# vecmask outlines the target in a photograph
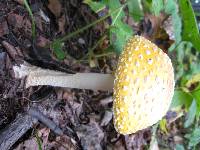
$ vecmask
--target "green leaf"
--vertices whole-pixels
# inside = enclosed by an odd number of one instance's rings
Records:
[[[188,88],[192,86],[192,84],[199,83],[200,81],[200,73],[199,73],[195,75],[193,75],[193,77],[189,80],[188,81],[186,84],[186,88],[187,86]]]
[[[175,110],[179,109],[184,105],[186,109],[188,109],[192,102],[193,98],[192,96],[185,92],[181,90],[175,90],[174,94],[170,108],[171,109],[175,109]]]
[[[191,134],[187,134],[185,137],[189,140],[189,146],[188,144],[189,148],[191,148],[195,146],[200,143],[200,128],[198,127],[199,128],[195,128],[192,132]]]
[[[152,0],[152,13],[157,16],[159,15],[162,10],[163,10],[164,6],[163,0]]]
[[[200,115],[200,89],[197,89],[196,91],[196,89],[190,93],[192,94],[192,95],[195,99],[197,104],[197,108],[196,115],[198,118]],[[199,87],[198,86],[198,88],[199,88]]]
[[[61,60],[63,60],[65,58],[65,54],[63,50],[62,49],[62,42],[58,41],[60,40],[56,40],[52,42],[51,47],[53,50],[53,51],[58,59]]]
[[[119,55],[123,49],[124,46],[129,38],[131,37],[133,32],[132,31],[129,27],[129,26],[125,24],[120,24],[122,25],[119,25],[116,27],[111,28],[110,31],[110,37],[111,43],[113,46],[115,50]]]
[[[38,134],[38,131],[36,131],[36,141],[38,145],[38,149],[41,150],[42,150],[42,141]]]
[[[143,17],[144,15],[142,6],[141,1],[142,0],[128,0],[128,7],[130,16],[136,21],[140,21]]]
[[[191,125],[192,125],[192,124],[194,121],[196,115],[197,107],[196,100],[194,99],[190,107],[187,115],[186,120],[184,124],[184,127],[187,128]]]
[[[30,16],[32,21],[32,26],[31,24],[32,28],[32,36],[34,40],[36,37],[36,25],[34,17],[31,9],[27,1],[28,0],[23,0],[25,6]]]
[[[177,144],[175,150],[185,150],[183,145]]]
[[[106,7],[105,3],[102,1],[98,2],[91,0],[84,0],[83,3],[88,4],[92,10],[96,13],[97,13],[102,10]]]
[[[167,14],[171,14],[176,13],[178,12],[176,0],[166,0],[164,3],[164,10]]]
[[[176,51],[176,59],[174,59],[172,60],[176,62],[173,63],[178,65],[175,67],[176,71],[175,75],[175,79],[178,80],[182,77],[183,80],[183,74],[185,78],[186,77],[185,74],[186,76],[186,71],[188,71],[184,69],[186,68],[184,62],[185,64],[184,60],[185,62],[185,56],[192,56],[187,54],[186,55],[187,51],[190,51],[191,52],[192,45],[191,43],[186,41],[184,41],[180,42],[177,46]],[[182,86],[185,86],[185,82],[184,85]]]
[[[152,8],[152,0],[141,0],[142,6],[143,4],[143,9],[144,13],[151,13],[152,11],[151,12]]]
[[[182,24],[181,19],[179,15],[177,14],[179,13],[173,13],[172,16],[172,23],[174,31],[174,35],[176,44],[177,44],[181,41],[182,37],[181,38]]]
[[[113,12],[117,9],[121,7],[121,9],[115,13],[112,13],[111,15],[112,23],[109,30],[110,42],[114,49],[117,53],[121,53],[122,50],[128,39],[133,35],[133,31],[131,27],[127,24],[123,22],[124,16],[125,18],[125,12],[124,14],[123,8],[119,0],[103,0],[98,2],[90,0],[84,0],[84,3],[88,4],[91,8],[93,10],[96,12],[100,11],[101,10],[107,6],[109,9],[109,13]]]
[[[175,0],[166,0],[164,4],[164,12],[170,15],[171,15],[172,19],[172,23],[174,34],[175,40],[175,44],[174,44],[169,48],[171,51],[178,45],[181,40],[182,25],[181,16],[180,18],[178,10],[177,1]]]
[[[114,13],[111,15],[112,21],[112,25],[117,24],[120,22],[121,22],[121,20],[125,15],[122,9],[121,11]],[[122,6],[121,5],[121,4],[119,0],[109,0],[107,4],[109,8],[109,12],[111,12],[116,9]]]
[[[177,49],[176,53],[177,51],[177,58],[178,60],[177,61],[182,64],[183,64],[183,60],[186,54],[185,55],[186,51],[189,51],[189,55],[191,52],[192,44],[191,43],[186,41],[183,41],[178,45],[176,51]]]
[[[194,12],[192,8],[192,6],[189,0],[179,0],[179,4],[180,12],[182,18],[183,28],[182,35],[182,39],[186,41],[190,41],[193,45],[196,50],[200,51],[200,37],[198,27],[195,16]]]
[[[167,134],[168,133],[167,129],[166,125],[167,127],[167,120],[166,119],[162,119],[161,121],[160,119],[159,125],[160,129],[165,133]]]
[[[121,11],[116,12],[118,13],[113,13],[111,16],[112,20],[112,24],[110,30],[110,41],[114,48],[114,49],[117,53],[121,53],[122,50],[127,41],[133,34],[132,28],[127,24],[123,22],[122,21],[125,16],[123,9],[121,9]],[[121,5],[119,1],[120,0],[110,0],[108,1],[109,11],[111,12],[117,8],[119,8]]]

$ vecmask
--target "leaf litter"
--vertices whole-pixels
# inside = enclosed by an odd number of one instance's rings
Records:
[[[15,79],[10,68],[19,60],[23,61],[28,59],[31,62],[40,66],[43,62],[35,61],[31,55],[33,46],[31,34],[31,21],[21,1],[15,2],[8,0],[10,9],[4,11],[6,15],[6,19],[0,19],[0,37],[4,39],[0,44],[0,93],[1,97],[0,102],[0,129],[2,129],[12,121],[13,121],[17,113],[23,113],[28,107],[33,106],[39,103],[39,108],[43,114],[49,118],[64,131],[65,135],[57,135],[43,124],[39,123],[34,127],[34,131],[15,146],[14,149],[38,149],[38,143],[35,134],[37,131],[39,139],[41,139],[43,149],[107,149],[145,149],[149,144],[152,138],[150,128],[131,135],[123,136],[118,134],[113,127],[112,118],[112,93],[86,90],[53,88],[51,91],[43,91],[41,87],[32,87],[28,89],[23,89],[23,80],[19,81]],[[48,4],[37,1],[31,3],[31,7],[40,7],[34,13],[36,19],[37,35],[37,46],[43,48],[58,36],[70,33],[99,18],[89,7],[79,1],[71,1],[49,0]],[[87,63],[77,63],[76,59],[81,58],[86,55],[88,51],[88,47],[92,47],[106,30],[106,25],[102,23],[72,39],[64,43],[63,48],[65,54],[67,54],[63,62],[73,70],[79,72],[112,72],[116,64],[116,57],[111,57],[113,60],[98,60],[97,65],[91,69]],[[173,31],[171,28],[170,19],[162,26],[163,22],[166,21],[166,16],[161,14],[159,17],[145,15],[140,25],[132,20],[129,20],[132,25],[145,36],[150,37],[153,42],[157,43],[166,51],[173,40]],[[182,130],[183,126],[172,123],[167,128],[171,131],[166,136],[162,131],[158,131],[158,135],[160,139],[164,139],[166,143],[162,143],[163,141],[158,140],[157,143],[163,147],[168,144],[173,148],[176,143],[181,144],[183,141]],[[48,50],[44,53],[50,55],[50,61],[55,61],[54,51]],[[123,14],[116,23],[120,26],[122,22],[121,18],[125,19]],[[103,41],[105,45],[100,45],[101,47],[109,45],[107,39]],[[168,41],[165,43],[160,43],[160,41]],[[127,31],[122,31],[122,36]],[[101,48],[95,49],[98,52]],[[172,135],[175,135],[171,142]],[[117,45],[120,49],[121,45]]]

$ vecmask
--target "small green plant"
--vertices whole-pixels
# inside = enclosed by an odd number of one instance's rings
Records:
[[[120,11],[121,12],[123,8],[126,4],[123,5],[118,6],[120,7],[115,8],[106,15],[99,19],[95,21],[90,24],[87,25],[82,28],[77,30],[77,31],[71,33],[61,38],[56,39],[51,43],[51,47],[54,51],[57,57],[57,58],[61,60],[65,58],[65,54],[63,50],[62,49],[62,43],[65,41],[70,39],[71,38],[84,31],[101,22],[109,17],[114,15],[115,13],[115,21],[119,20],[117,19],[120,15]]]
[[[38,150],[42,150],[42,141],[38,134],[38,131],[36,129],[35,134],[36,141],[38,145]]]
[[[23,0],[25,6],[31,18],[32,22],[32,36],[34,40],[36,37],[36,29],[35,20],[31,9],[27,1],[28,0]]]

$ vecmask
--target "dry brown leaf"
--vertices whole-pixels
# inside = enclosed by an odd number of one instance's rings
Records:
[[[164,21],[163,26],[163,27],[169,36],[170,40],[175,40],[174,30],[172,22],[172,17],[170,17],[172,16],[168,17],[168,19]]]
[[[28,150],[37,150],[38,149],[38,145],[37,140],[34,136],[34,138],[31,138],[19,144],[14,150],[23,150],[21,149]]]
[[[50,40],[49,40],[44,37],[40,35],[37,39],[37,42],[36,43],[38,47],[44,47],[49,44],[50,44]]]
[[[151,37],[152,40],[152,38],[154,39],[158,37],[159,35],[160,37],[160,33],[162,29],[162,25],[164,20],[165,20],[166,16],[163,14],[161,14],[161,15],[157,17],[153,15],[149,14],[146,14],[144,19],[143,26],[143,30],[144,30],[142,34],[145,37]]]
[[[168,48],[169,48],[173,41],[169,39],[169,36],[166,31],[163,27],[163,24],[167,17],[165,14],[160,14],[160,16],[156,16],[148,14],[144,16],[146,17],[145,18],[142,24],[142,28],[143,32],[141,35],[147,38],[154,43],[165,52],[167,52]]]
[[[132,150],[132,149],[136,150],[134,149],[138,150],[143,149],[143,146],[146,145],[147,145],[147,141],[145,140],[147,140],[144,135],[145,132],[149,130],[147,129],[145,130],[143,130],[138,132],[134,134],[128,135],[125,136],[125,142],[127,150]]]
[[[7,18],[9,25],[11,25],[15,27],[16,28],[22,28],[23,24],[23,16],[21,16],[17,14],[12,13],[10,14],[9,14]]]
[[[101,144],[102,141],[104,137],[104,134],[99,125],[94,120],[90,120],[90,123],[86,125],[82,124],[78,127],[77,127],[76,131],[79,138],[81,142],[81,144],[84,150],[85,149],[89,149],[91,150],[96,149],[100,150],[102,149]]]
[[[41,17],[42,16],[36,15],[34,17],[36,25],[36,27],[40,29],[41,32],[45,32],[43,30],[42,20],[43,21]]]
[[[79,148],[75,145],[77,144],[72,142],[75,142],[67,136],[63,135],[65,136],[60,137],[62,136],[57,136],[55,140],[56,141],[51,142],[50,144],[50,142],[45,146],[45,150],[46,149],[50,150],[49,149],[64,150],[76,150]]]
[[[45,149],[45,145],[49,144],[48,143],[48,140],[50,132],[50,129],[46,127],[44,128],[43,128],[37,131],[38,133],[38,135],[41,139],[42,137],[42,144],[43,146],[42,145],[43,149]]]
[[[63,36],[65,33],[65,24],[66,22],[65,15],[62,15],[58,20],[58,32],[62,34]]]
[[[24,5],[24,0],[13,0],[22,5]]]
[[[1,37],[9,33],[8,26],[6,20],[2,20],[2,22],[0,22],[0,37]]]
[[[7,52],[12,59],[15,60],[18,56],[18,54],[14,46],[9,43],[5,41],[2,41],[2,44],[7,51]]]
[[[172,138],[174,139],[174,143],[177,144],[183,144],[184,139],[182,139],[184,138],[178,135],[176,135]]]
[[[118,140],[110,149],[115,150],[126,150],[126,148],[125,147],[122,139]]]
[[[60,1],[58,0],[49,0],[49,2],[48,7],[53,14],[57,17],[59,17],[60,16],[62,7]]]

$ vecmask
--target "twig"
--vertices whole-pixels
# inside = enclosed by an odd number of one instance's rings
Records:
[[[29,109],[28,114],[34,118],[38,120],[48,127],[49,128],[55,133],[59,135],[63,135],[63,131],[51,120],[45,116],[42,112],[39,111],[39,109],[33,107]]]
[[[19,114],[14,121],[7,126],[4,130],[0,132],[0,149],[2,150],[6,150],[10,149],[15,142],[20,138],[33,126],[33,122],[32,117],[27,114],[25,115]],[[38,120],[35,120],[35,124],[37,121]]]

